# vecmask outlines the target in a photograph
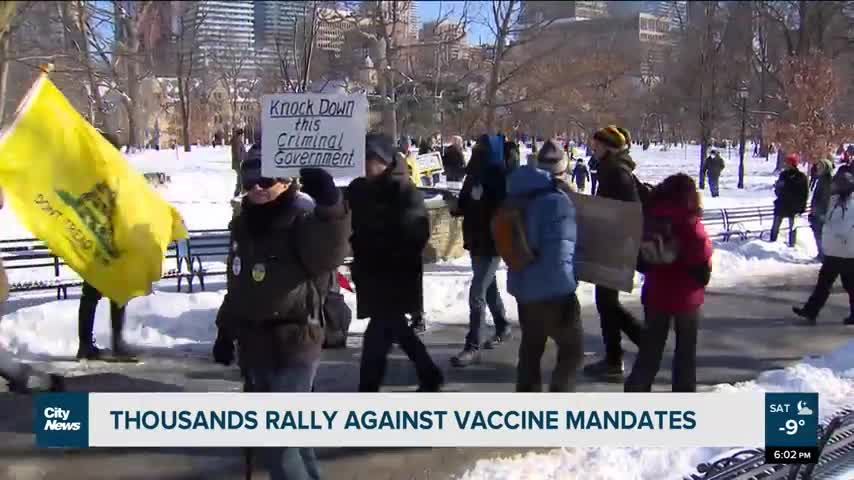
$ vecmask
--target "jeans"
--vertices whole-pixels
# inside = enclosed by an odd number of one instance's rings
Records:
[[[583,361],[583,333],[580,318],[580,305],[574,293],[566,297],[553,300],[518,305],[519,311],[519,321],[522,334],[517,369],[517,392],[538,392],[542,390],[541,361],[547,339],[551,338],[557,346],[558,350],[556,362],[552,375],[550,386],[550,392],[571,392],[575,390],[577,371]]]
[[[496,334],[504,334],[509,326],[507,321],[504,306],[499,291],[496,278],[496,272],[500,264],[500,257],[490,257],[478,256],[472,258],[472,267],[473,275],[469,295],[470,316],[469,329],[465,342],[468,349],[480,349],[481,339],[480,329],[485,320],[485,311],[488,306],[494,321]]]
[[[319,362],[312,362],[307,364],[296,365],[281,369],[259,368],[246,368],[245,373],[245,390],[251,392],[279,392],[283,393],[302,392],[311,392]],[[320,476],[313,448],[275,447],[263,449],[261,455],[272,480],[318,480]]]
[[[591,191],[590,196],[595,196],[597,192],[598,180],[598,174],[591,174]]]
[[[824,256],[823,252],[822,243],[822,235],[823,223],[811,217],[810,222],[810,226],[813,232],[815,239],[817,247],[819,259]]]
[[[79,345],[95,345],[94,324],[96,311],[98,303],[101,299],[102,295],[96,288],[89,284],[84,282],[79,306],[78,329]],[[120,339],[125,317],[125,307],[122,307],[111,301],[111,323],[114,343]]]
[[[719,196],[719,177],[709,176],[708,178],[708,182],[711,194],[713,198]]]
[[[601,328],[606,354],[606,362],[616,365],[622,361],[623,351],[621,345],[622,338],[621,331],[634,343],[639,346],[642,325],[632,314],[623,308],[619,301],[619,291],[600,286],[595,286],[595,299],[597,310],[600,316]]]
[[[673,321],[676,334],[676,343],[672,366],[672,392],[696,392],[696,350],[700,310],[679,314],[670,314],[658,312],[647,309],[645,313],[645,323],[638,355],[631,372],[625,384],[625,392],[650,392],[656,375],[659,370],[665,345],[668,335],[671,321]]]
[[[804,307],[805,312],[812,317],[817,317],[829,297],[832,287],[838,277],[841,277],[842,284],[849,297],[850,313],[854,317],[854,259],[829,256],[825,256],[822,263],[815,288]]]
[[[441,373],[433,361],[424,345],[408,323],[405,315],[401,313],[371,318],[363,338],[363,347],[360,366],[360,377],[359,392],[378,392],[385,374],[387,363],[387,357],[393,343],[398,343],[409,358],[415,365],[419,383],[423,387],[434,387],[441,384],[442,378]]]
[[[789,233],[788,246],[794,246],[795,240],[794,236],[795,234],[794,226],[795,222],[794,216],[788,216],[784,217],[776,214],[774,216],[770,233],[770,242],[776,242],[778,237],[779,231],[782,224],[784,218],[788,219],[789,229]]]

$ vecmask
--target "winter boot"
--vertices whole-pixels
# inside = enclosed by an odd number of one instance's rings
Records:
[[[622,359],[618,362],[603,359],[595,363],[585,366],[583,370],[585,375],[595,378],[601,378],[613,383],[623,382],[624,370]]]
[[[76,358],[79,360],[100,360],[103,355],[102,349],[94,343],[94,339],[89,341],[91,342],[81,343],[77,351]]]
[[[80,300],[78,315],[78,337],[79,347],[76,355],[76,359],[99,360],[102,354],[101,349],[97,346],[94,334],[94,324],[97,302],[85,297]]]
[[[442,387],[444,383],[444,379],[442,374],[437,370],[435,374],[431,380],[427,382],[421,382],[416,392],[440,392]]]
[[[489,339],[483,344],[483,348],[489,350],[493,349],[512,338],[512,333],[510,327],[507,327],[504,332],[497,333]]]
[[[451,358],[451,364],[456,367],[465,367],[469,365],[478,363],[480,360],[480,352],[476,349],[469,346],[466,346],[460,353],[452,357]]]
[[[799,307],[792,307],[792,311],[797,315],[807,320],[808,325],[816,325],[817,321],[816,315],[812,315],[811,313],[806,311],[806,309]]]
[[[111,304],[112,310],[111,314],[112,332],[112,355],[117,359],[125,359],[129,361],[136,361],[136,354],[123,339],[123,327],[125,318],[124,313],[124,309]]]
[[[427,324],[424,313],[414,313],[411,317],[411,327],[416,334],[416,335],[420,335],[426,332],[427,328]]]

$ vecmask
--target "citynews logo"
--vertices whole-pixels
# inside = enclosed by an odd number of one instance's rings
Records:
[[[44,431],[80,431],[82,427],[80,422],[75,422],[69,421],[71,410],[58,407],[48,407],[43,411],[44,418],[47,419],[44,426]]]

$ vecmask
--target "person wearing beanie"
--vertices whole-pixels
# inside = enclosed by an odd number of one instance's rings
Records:
[[[711,149],[708,156],[703,163],[703,172],[700,176],[706,176],[708,180],[710,191],[713,198],[718,197],[719,195],[719,182],[720,176],[725,167],[725,163],[723,159],[720,155],[717,149]]]
[[[246,192],[240,211],[232,220],[227,263],[227,291],[216,318],[218,331],[213,350],[214,361],[229,366],[234,360],[234,342],[238,343],[239,361],[245,384],[245,392],[311,392],[319,365],[324,336],[322,310],[331,275],[343,263],[348,251],[349,216],[340,193],[330,173],[318,168],[303,168],[300,172],[300,183],[264,177],[261,170],[261,144],[255,143],[241,164],[242,189]],[[318,470],[313,448],[265,448],[266,466],[272,479],[318,478]],[[314,200],[314,209],[308,212],[296,204],[300,190]]]
[[[841,277],[842,285],[849,298],[849,315],[842,321],[846,325],[854,325],[854,194],[854,174],[846,169],[834,175],[832,183],[832,195],[826,215],[821,238],[824,257],[813,292],[803,307],[793,307],[794,313],[803,318],[811,325],[815,325],[818,315],[829,297],[831,289],[837,278]]]
[[[623,365],[622,332],[636,345],[640,342],[641,323],[619,303],[619,291],[606,287],[597,285],[595,289],[596,305],[600,318],[603,339],[605,346],[605,358],[585,367],[584,372],[591,376],[622,383],[624,369]],[[634,175],[635,164],[628,152],[630,137],[626,130],[613,126],[609,126],[599,130],[594,134],[592,143],[593,155],[599,162],[599,184],[596,196],[629,202],[641,202]]]
[[[785,168],[780,174],[774,186],[774,191],[777,198],[774,203],[774,216],[770,233],[770,242],[776,242],[783,219],[788,219],[789,229],[789,238],[788,242],[789,246],[794,246],[794,231],[795,217],[803,213],[806,209],[809,192],[808,178],[798,168],[800,157],[793,153],[787,156],[785,160]]]
[[[580,316],[580,306],[575,292],[577,285],[574,267],[574,261],[577,232],[575,208],[569,196],[563,192],[560,178],[566,175],[567,159],[560,145],[553,141],[547,141],[539,151],[536,167],[530,165],[520,166],[507,177],[507,201],[520,207],[523,217],[526,244],[537,254],[533,261],[520,270],[508,269],[508,292],[517,299],[519,324],[522,334],[518,359],[516,391],[521,392],[538,392],[542,390],[541,361],[547,340],[551,338],[558,347],[557,359],[549,385],[550,392],[570,392],[575,390],[577,371],[583,360],[583,334]]]
[[[469,251],[471,258],[472,278],[469,290],[469,328],[462,351],[451,358],[451,364],[456,367],[465,367],[479,361],[481,348],[492,349],[506,341],[512,334],[497,282],[496,273],[502,261],[496,249],[491,228],[492,220],[503,199],[504,191],[497,191],[506,184],[504,173],[492,168],[500,155],[509,154],[516,148],[510,148],[511,142],[504,142],[501,149],[497,152],[498,138],[483,135],[473,147],[471,158],[466,168],[466,175],[459,197],[457,208],[451,212],[455,217],[463,216],[463,247]],[[481,328],[485,322],[487,308],[494,320],[494,334],[482,344]]]
[[[818,259],[822,260],[823,256],[822,241],[822,232],[829,206],[831,197],[833,164],[831,159],[827,159],[815,163],[813,180],[815,185],[813,189],[813,194],[810,203],[810,213],[808,219],[815,238],[818,251]]]
[[[383,134],[367,134],[365,150],[366,176],[353,180],[347,190],[347,200],[352,213],[352,233],[350,239],[353,254],[352,279],[356,287],[357,305],[357,319],[370,318],[369,323],[364,335],[360,369],[359,392],[377,392],[381,387],[385,373],[388,355],[392,344],[397,343],[415,365],[420,391],[439,391],[443,383],[443,375],[410,325],[405,315],[422,310],[422,299],[423,251],[428,242],[430,233],[429,219],[422,194],[411,182],[394,174],[394,151],[391,138]]]

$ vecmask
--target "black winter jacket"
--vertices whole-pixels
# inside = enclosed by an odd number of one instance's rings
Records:
[[[634,176],[633,171],[636,165],[626,149],[616,153],[611,153],[599,162],[599,185],[596,195],[607,198],[623,201],[636,202],[640,201]]]
[[[423,272],[422,253],[429,239],[430,231],[429,220],[422,193],[407,179],[392,174],[390,170],[376,179],[358,178],[348,186],[347,199],[352,215],[352,234],[350,240],[353,253],[352,278],[356,287],[357,301],[357,318],[364,318],[417,312],[421,311],[421,284]]]
[[[330,208],[317,207],[314,212],[307,212],[295,204],[297,188],[293,187],[266,205],[253,205],[245,201],[239,214],[232,220],[230,246],[227,261],[227,292],[216,321],[224,337],[236,339],[240,350],[240,360],[243,367],[281,368],[296,362],[310,361],[319,357],[324,336],[320,324],[309,320],[317,317],[326,292],[311,285],[328,285],[330,275],[344,260],[348,251],[349,220],[342,203]]]
[[[774,203],[775,211],[775,215],[786,217],[795,216],[804,212],[806,208],[809,190],[808,181],[806,175],[796,168],[789,168],[780,173],[778,180],[775,183],[775,193],[777,197]]]
[[[829,208],[832,190],[832,175],[828,170],[824,174],[816,177],[816,184],[810,204],[810,219],[815,222],[824,223],[827,212]]]
[[[463,153],[456,145],[450,145],[445,151],[444,157],[442,159],[443,166],[447,180],[455,182],[463,181],[465,174],[465,169],[466,165]]]
[[[494,257],[498,255],[491,232],[491,221],[500,204],[500,200],[494,193],[483,187],[481,180],[480,166],[481,162],[478,152],[474,153],[466,169],[467,174],[460,193],[458,203],[458,208],[454,215],[463,215],[463,234],[464,248],[469,251],[472,257]],[[480,191],[479,199],[476,192]]]

